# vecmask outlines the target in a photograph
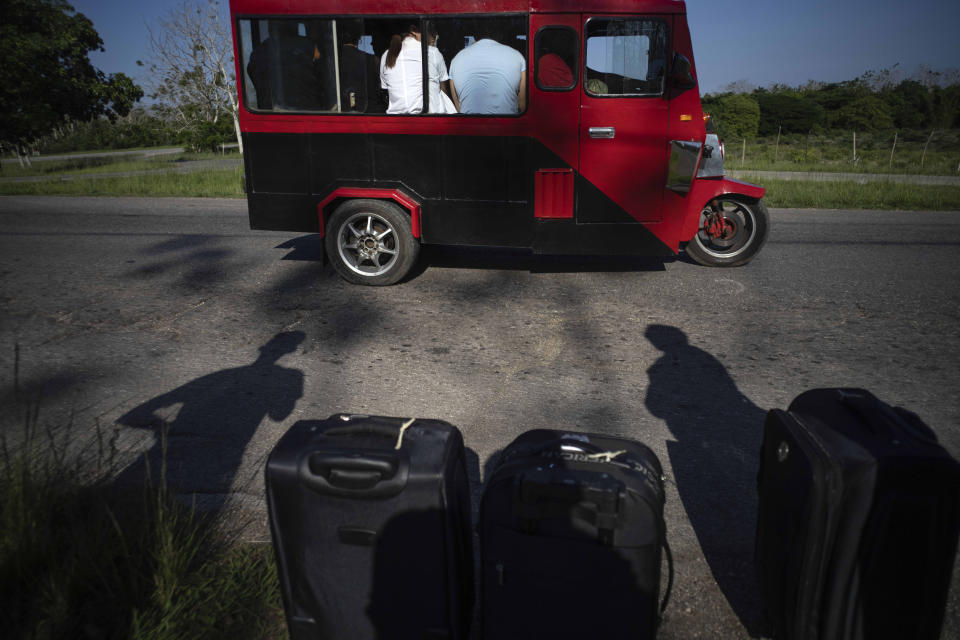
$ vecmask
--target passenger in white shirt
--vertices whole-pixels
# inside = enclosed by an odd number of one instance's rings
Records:
[[[482,38],[458,53],[450,64],[451,91],[459,97],[461,113],[500,114],[515,114],[524,111],[526,104],[526,65],[524,56],[516,50],[489,38]]]
[[[416,27],[411,24],[407,33],[393,36],[390,47],[381,58],[380,70],[381,86],[388,91],[389,100],[387,114],[408,114],[421,113],[423,108],[421,35]],[[441,90],[441,83],[449,81],[446,64],[441,53],[434,44],[437,38],[436,34],[432,32],[428,51],[429,113],[441,113],[452,114],[458,112],[455,93],[453,99]]]

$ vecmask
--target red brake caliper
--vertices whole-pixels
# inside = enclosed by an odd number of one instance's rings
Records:
[[[701,230],[706,233],[709,237],[716,239],[727,239],[734,236],[736,232],[736,225],[734,221],[725,217],[719,207],[714,203],[711,204],[712,213],[706,216]]]

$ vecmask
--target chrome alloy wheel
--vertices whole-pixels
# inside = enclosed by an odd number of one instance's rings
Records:
[[[750,207],[731,199],[720,199],[715,207],[706,207],[702,212],[700,218],[700,229],[694,239],[704,253],[715,258],[734,258],[750,247],[757,231],[757,224],[753,212]]]
[[[345,265],[354,272],[365,277],[372,277],[380,275],[390,270],[398,258],[397,236],[395,230],[386,219],[375,213],[359,212],[350,216],[340,227],[338,231],[337,245],[340,257]]]

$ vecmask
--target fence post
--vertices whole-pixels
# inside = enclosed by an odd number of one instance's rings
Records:
[[[778,160],[778,153],[780,134],[781,136],[782,125],[778,125],[778,131],[775,148],[775,164]]]
[[[743,168],[745,159],[745,153],[746,141],[744,137],[743,142],[742,148],[741,163],[741,168]]]
[[[932,130],[924,146],[921,159],[921,169],[923,168],[925,159],[925,155],[927,151],[927,148],[936,130]]]
[[[892,162],[896,145],[898,132],[895,131],[895,135],[891,151],[889,162],[888,164],[888,168],[892,168]]]
[[[856,133],[854,129],[853,134],[853,148],[852,163],[856,165]]]

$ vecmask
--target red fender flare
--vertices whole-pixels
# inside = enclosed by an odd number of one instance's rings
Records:
[[[385,200],[393,200],[408,211],[411,217],[411,227],[412,235],[416,238],[420,238],[421,233],[420,226],[420,214],[421,208],[420,203],[408,195],[396,189],[340,187],[332,192],[318,204],[319,229],[321,237],[325,237],[325,229],[324,212],[327,206],[338,199],[346,199],[363,198]]]

